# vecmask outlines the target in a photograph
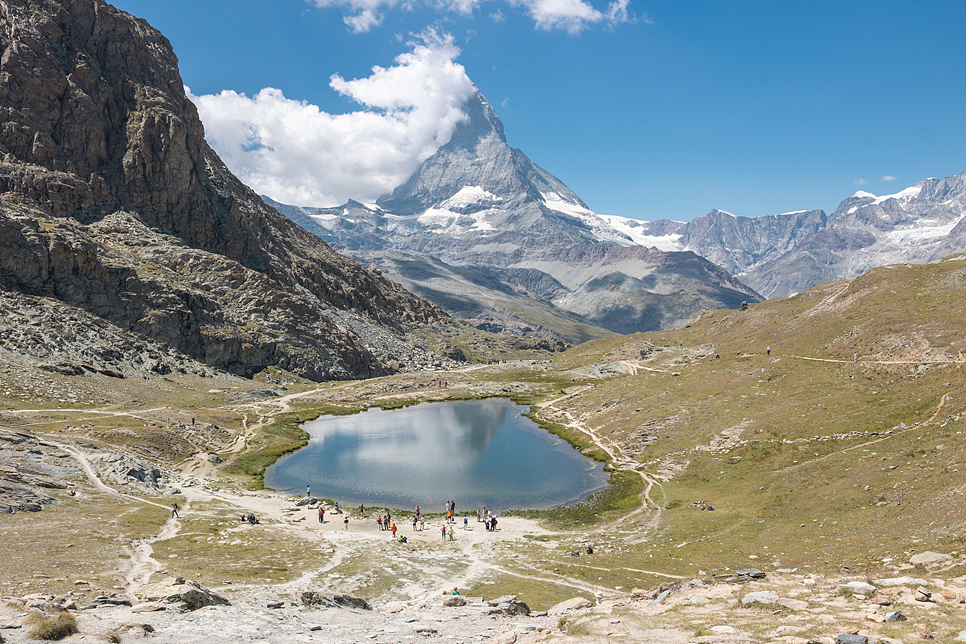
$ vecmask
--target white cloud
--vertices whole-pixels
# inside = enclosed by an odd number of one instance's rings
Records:
[[[633,23],[638,20],[628,13],[629,0],[613,0],[603,12],[584,0],[508,0],[510,5],[523,8],[534,20],[537,28],[545,30],[561,29],[575,35],[595,24],[602,23],[610,27],[624,23]],[[327,0],[305,0],[318,8],[338,7],[348,12],[343,19],[353,33],[365,33],[383,22],[383,12],[399,5],[412,7],[418,0]],[[424,4],[441,11],[448,11],[467,16],[479,8],[482,0],[422,0]],[[503,14],[498,10],[490,15],[497,23],[503,20]],[[644,21],[651,25],[651,20],[644,15]]]
[[[399,0],[306,0],[318,8],[335,7],[341,7],[350,12],[342,19],[354,33],[364,33],[381,24],[383,17],[379,10],[383,8],[391,8],[399,4]]]
[[[855,179],[854,182],[855,185],[866,185],[867,183],[868,182],[864,179]]]
[[[331,206],[343,203],[350,198],[370,202],[405,181],[422,161],[449,140],[456,125],[466,117],[460,108],[476,90],[462,66],[454,61],[460,52],[450,35],[426,30],[411,51],[398,56],[391,68],[374,67],[370,76],[347,81],[337,74],[331,77],[330,87],[361,105],[364,109],[344,114],[330,114],[309,103],[286,98],[281,89],[265,88],[252,97],[228,90],[216,95],[189,96],[198,107],[209,142],[235,174],[255,191],[282,202],[296,205]]]
[[[897,177],[896,177],[892,175],[886,175],[881,178],[882,181],[891,182],[897,180]]]
[[[605,12],[601,12],[583,0],[510,0],[511,4],[523,7],[536,22],[536,27],[543,30],[562,29],[572,34],[578,33],[596,23],[604,22],[610,26],[634,21],[627,13],[628,0],[613,0]]]

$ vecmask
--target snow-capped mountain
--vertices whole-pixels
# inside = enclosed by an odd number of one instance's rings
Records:
[[[522,151],[509,147],[501,121],[485,98],[479,93],[463,107],[469,117],[457,127],[450,141],[420,165],[408,181],[373,204],[350,202],[337,208],[297,208],[266,200],[294,221],[328,241],[345,247],[348,254],[366,252],[366,261],[374,262],[374,251],[429,255],[450,265],[488,267],[501,270],[502,279],[513,281],[512,275],[533,275],[533,269],[546,274],[566,290],[551,299],[554,305],[613,331],[628,332],[681,326],[705,308],[738,307],[742,301],[757,301],[760,296],[716,265],[690,252],[666,252],[650,248],[638,234],[639,221],[595,214],[564,183],[531,161]],[[500,308],[500,302],[484,301],[485,307]],[[434,289],[419,290],[432,301]],[[381,266],[393,278],[393,266]]]
[[[894,194],[879,196],[861,191],[844,200],[829,218],[825,227],[800,241],[790,251],[775,259],[755,267],[740,276],[743,281],[770,297],[792,294],[823,282],[852,278],[875,267],[897,263],[926,263],[966,249],[966,172],[943,179],[926,179]]]
[[[394,251],[434,257],[449,265],[500,268],[503,280],[521,270],[542,272],[567,291],[555,291],[551,303],[614,331],[622,332],[679,326],[703,308],[738,306],[741,301],[791,294],[826,281],[851,278],[876,266],[898,262],[926,262],[966,249],[966,173],[945,179],[926,179],[892,195],[878,196],[861,191],[845,200],[830,217],[820,210],[804,210],[763,217],[740,217],[717,209],[689,222],[663,220],[649,222],[595,213],[565,184],[508,144],[500,118],[479,92],[464,107],[468,117],[449,140],[403,184],[374,204],[352,202],[336,208],[297,208],[266,200],[305,228],[377,265],[380,251]],[[398,262],[382,267],[392,276]],[[432,288],[420,292],[433,300]]]

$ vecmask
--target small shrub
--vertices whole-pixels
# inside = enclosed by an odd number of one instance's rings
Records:
[[[112,630],[113,631],[108,631],[105,635],[108,641],[114,644],[120,644],[122,638],[120,633],[116,631]]]
[[[38,611],[31,611],[26,618],[27,623],[33,625],[33,629],[28,632],[28,638],[42,640],[58,640],[79,632],[76,620],[72,614],[66,612],[58,613],[46,616]]]

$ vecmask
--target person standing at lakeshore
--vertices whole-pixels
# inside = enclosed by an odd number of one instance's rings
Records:
[[[318,517],[319,523],[323,523],[324,517],[324,508],[320,506],[318,512]]]
[[[349,518],[348,514],[347,513],[344,518],[344,530],[348,532]]]
[[[311,487],[312,486],[308,485],[306,487],[306,497],[310,497],[311,495]]]
[[[397,529],[397,527],[395,523],[393,523],[391,527],[391,530],[392,536],[395,540]]]
[[[441,532],[441,537],[445,542],[446,536],[446,526],[445,523],[442,527]]]
[[[420,516],[420,531],[423,531],[425,527],[425,518],[424,516]]]

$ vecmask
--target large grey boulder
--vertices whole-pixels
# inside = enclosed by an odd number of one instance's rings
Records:
[[[191,611],[207,606],[220,605],[229,605],[228,600],[202,587],[196,582],[184,579],[180,578],[168,578],[156,583],[145,586],[136,595],[147,602],[159,602],[173,604],[179,604],[181,609]]]
[[[301,593],[301,601],[304,606],[315,608],[344,608],[364,610],[372,610],[372,607],[363,599],[345,594],[329,594],[310,591]]]

